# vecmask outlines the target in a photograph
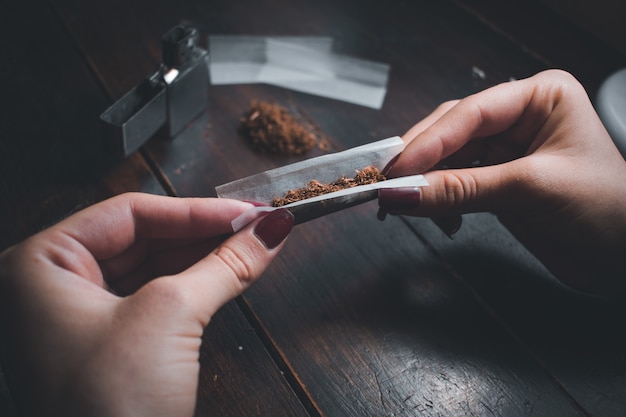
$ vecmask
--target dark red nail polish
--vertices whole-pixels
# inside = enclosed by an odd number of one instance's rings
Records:
[[[379,221],[383,221],[386,219],[387,213],[385,210],[379,208],[378,212],[377,213],[377,218]]]
[[[287,209],[279,209],[269,213],[258,223],[254,229],[254,233],[263,243],[268,249],[272,249],[278,246],[287,236],[293,227],[295,219],[294,215]]]
[[[398,154],[391,159],[383,169],[381,172],[384,176],[387,176],[390,171],[393,167],[393,166],[400,156],[400,154]]]
[[[452,216],[431,218],[435,225],[451,239],[452,239],[454,234],[459,230],[462,224],[462,215],[454,215]]]
[[[256,207],[262,207],[269,206],[268,204],[254,201],[244,200],[243,201],[250,204],[251,204]]]
[[[378,200],[380,208],[390,213],[412,210],[420,206],[421,199],[421,195],[419,187],[403,187],[401,188],[384,188],[379,190]]]

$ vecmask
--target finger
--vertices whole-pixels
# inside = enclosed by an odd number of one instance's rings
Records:
[[[429,187],[422,187],[419,211],[422,215],[435,216],[439,217],[472,212],[499,211],[516,200],[516,192],[519,188],[518,180],[521,176],[516,174],[515,164],[513,162],[494,166],[428,172],[425,176],[429,183]]]
[[[223,235],[217,237],[184,239],[140,239],[122,253],[111,258],[100,261],[99,264],[106,281],[110,283],[117,281],[129,279],[131,275],[141,275],[153,278],[157,276],[175,274],[189,267],[203,257],[225,239]]]
[[[287,209],[279,209],[268,214],[241,231],[230,237],[207,256],[182,273],[169,279],[152,281],[149,286],[169,285],[176,286],[179,291],[184,291],[186,307],[192,308],[198,319],[203,325],[207,324],[211,316],[223,305],[239,295],[260,277],[263,272],[283,247],[285,239],[294,225],[294,217]]]
[[[458,103],[459,100],[453,100],[441,104],[431,113],[419,122],[410,128],[402,137],[406,144],[410,143],[416,137],[438,120],[442,116]]]
[[[472,139],[494,135],[512,127],[523,117],[547,116],[556,98],[550,91],[543,91],[540,97],[535,97],[537,81],[535,77],[499,85],[463,99],[452,106],[431,125],[420,132],[420,128],[416,128],[418,134],[408,145],[389,172],[390,177],[402,176],[425,172],[443,159],[461,148]],[[538,108],[532,108],[532,116],[526,113],[532,100]],[[536,124],[541,126],[541,119]]]
[[[225,237],[217,237],[169,247],[160,250],[142,249],[146,253],[139,257],[129,257],[120,263],[121,259],[116,259],[114,263],[107,263],[102,266],[107,284],[114,293],[121,296],[126,296],[133,293],[150,281],[158,277],[179,274],[206,256],[223,241]]]
[[[135,242],[142,239],[179,239],[204,238],[232,232],[230,221],[252,205],[235,200],[203,198],[176,198],[137,193],[129,193],[118,196],[95,205],[78,213],[55,226],[55,230],[65,234],[79,242],[98,260],[110,259],[127,249]]]
[[[418,135],[429,127],[452,107],[458,102],[456,101],[450,101],[441,104],[431,113],[419,122],[410,128],[402,137],[402,139],[405,143],[406,146],[413,141]],[[382,171],[385,176],[388,176],[400,155],[397,155],[386,165]]]
[[[431,217],[432,222],[449,238],[452,239],[454,234],[458,232],[461,227],[462,223],[462,216],[459,214],[454,214],[456,215]]]
[[[527,174],[527,162],[521,163],[517,160],[505,164],[483,167],[463,169],[432,171],[424,174],[430,186],[424,187],[411,187],[395,189],[379,190],[379,204],[381,209],[392,215],[408,215],[428,217],[458,219],[458,215],[470,212],[493,211],[505,210],[511,207],[522,207],[525,184],[520,181],[521,178],[529,178]],[[450,234],[455,233],[450,229]]]

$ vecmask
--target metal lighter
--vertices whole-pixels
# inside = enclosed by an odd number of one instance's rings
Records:
[[[208,107],[209,76],[208,67],[208,52],[197,46],[198,32],[195,28],[183,25],[176,25],[162,36],[162,62],[158,68],[101,114],[100,118],[106,125],[108,147],[116,157],[126,157],[135,151],[160,129],[164,128],[171,139],[181,132],[187,124]]]

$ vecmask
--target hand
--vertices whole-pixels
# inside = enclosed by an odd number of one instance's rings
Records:
[[[562,71],[550,70],[529,78],[499,85],[461,100],[446,103],[403,135],[407,146],[387,174],[391,177],[427,172],[425,176],[431,185],[420,190],[394,190],[381,192],[378,199],[381,209],[390,213],[444,218],[459,226],[461,213],[486,211],[495,213],[501,222],[563,282],[580,290],[605,294],[625,293],[626,285],[626,264],[621,260],[626,252],[626,163],[613,143],[594,110],[583,87],[570,75]]]
[[[241,293],[257,279],[280,249],[293,224],[293,216],[286,210],[274,211],[226,240],[224,236],[231,232],[230,221],[252,205],[242,202],[220,199],[184,199],[138,194],[126,194],[92,206],[0,254],[0,304],[5,343],[6,365],[10,366],[18,405],[26,416],[190,416],[194,414],[199,368],[198,359],[202,333],[212,316],[221,306]]]

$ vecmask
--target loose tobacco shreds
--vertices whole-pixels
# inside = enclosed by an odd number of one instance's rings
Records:
[[[292,155],[297,155],[305,153],[317,145],[319,141],[316,135],[308,129],[295,118],[282,106],[264,101],[253,100],[249,110],[242,116],[240,129],[242,133],[250,143],[251,147],[256,150],[265,152]]]
[[[358,171],[354,178],[342,177],[329,184],[325,184],[315,180],[310,181],[305,187],[288,191],[281,197],[277,197],[272,200],[272,206],[279,207],[302,200],[361,185],[374,183],[386,180],[386,178],[376,167],[370,166]]]

